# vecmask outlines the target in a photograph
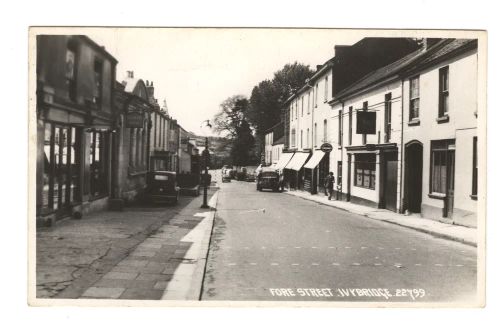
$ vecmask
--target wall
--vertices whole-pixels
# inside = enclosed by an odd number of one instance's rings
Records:
[[[384,144],[385,95],[391,93],[392,100],[391,117],[392,122],[390,143],[395,143],[400,154],[401,130],[401,81],[394,81],[390,83],[352,97],[344,101],[342,109],[342,103],[338,102],[333,105],[331,113],[331,124],[329,136],[333,149],[330,159],[330,169],[333,170],[336,176],[338,160],[342,162],[342,193],[347,194],[348,164],[348,152],[344,147],[353,146],[363,146],[362,134],[356,134],[356,110],[361,110],[363,107],[363,102],[368,101],[368,111],[374,111],[377,113],[376,120],[376,135],[366,135],[366,144]],[[378,204],[379,200],[381,185],[380,158],[379,152],[372,151],[369,153],[377,153],[375,190],[354,186],[355,181],[354,166],[355,158],[353,154],[351,161],[351,195]],[[349,109],[352,105],[352,144],[349,146]],[[342,111],[342,143],[339,142],[339,129],[338,114],[339,110]],[[401,155],[398,153],[398,174],[401,174]],[[398,189],[397,196],[400,197],[400,176],[398,176],[398,181],[397,185]],[[349,153],[367,153],[366,149],[357,151],[349,151]],[[398,200],[398,209],[401,206]]]
[[[405,144],[415,139],[423,143],[423,171],[422,194],[422,216],[444,221],[442,214],[444,204],[443,200],[432,198],[428,196],[430,189],[430,160],[431,140],[456,139],[455,164],[455,195],[454,202],[455,210],[452,221],[456,223],[475,226],[476,222],[477,202],[470,197],[472,187],[472,138],[476,135],[477,121],[475,114],[477,110],[477,51],[473,50],[438,64],[420,72],[420,124],[412,126],[408,125],[409,103],[407,93],[409,93],[409,77],[405,79],[404,86],[405,99],[404,104],[404,138]],[[449,65],[449,122],[439,123],[435,120],[438,116],[439,68]]]

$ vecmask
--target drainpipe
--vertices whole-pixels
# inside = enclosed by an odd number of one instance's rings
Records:
[[[343,153],[344,147],[343,142],[344,138],[343,129],[344,125],[343,120],[343,116],[344,106],[345,102],[342,101],[341,114],[340,118],[341,118],[340,124],[341,126],[340,130],[341,136],[340,134],[341,140],[341,147],[342,147],[340,151],[341,153],[341,164],[342,172],[340,175],[343,180],[343,170],[344,166],[343,159]],[[339,194],[340,200],[342,200],[342,194],[343,190],[342,187],[343,187],[342,183],[338,183],[336,184],[338,185],[340,184],[340,190],[338,190]],[[339,175],[340,174],[336,175],[339,176]]]

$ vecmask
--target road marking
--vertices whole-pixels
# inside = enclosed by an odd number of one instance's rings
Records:
[[[297,263],[294,263],[290,265],[294,266],[299,266],[299,264]]]
[[[317,249],[319,247],[314,246],[310,247],[313,249]]]
[[[329,246],[328,249],[335,249],[335,247],[333,246]]]
[[[333,266],[338,266],[341,264],[337,263],[332,263]]]
[[[381,247],[378,247],[379,250],[383,250],[385,248]]]
[[[440,264],[435,264],[435,266],[442,267],[444,265]]]
[[[415,266],[422,266],[420,265],[422,264],[419,263],[415,264]]]
[[[277,248],[279,249],[284,249],[286,247],[281,246],[279,247]]]
[[[346,246],[345,249],[350,249],[352,247]]]
[[[253,266],[257,265],[258,264],[253,262],[251,263],[249,264]]]
[[[400,250],[402,248],[396,247],[395,250]]]
[[[368,247],[362,246],[361,249],[366,249]]]
[[[411,248],[412,251],[416,251],[416,249],[415,248]]]
[[[317,263],[313,263],[310,265],[315,266],[319,266],[319,264]]]
[[[352,263],[353,266],[360,266],[360,263]]]
[[[271,263],[271,266],[277,266],[280,264],[276,263]]]
[[[462,267],[465,265],[460,264],[458,264],[454,266],[458,267]]]
[[[329,230],[324,231],[327,233],[328,233],[332,232]]]
[[[396,263],[394,266],[398,268],[402,268],[404,266],[402,264]]]
[[[228,263],[227,266],[234,266],[237,264],[235,263]]]
[[[266,247],[264,246],[262,247],[260,248],[262,249],[266,249]]]
[[[381,266],[383,264],[379,263],[375,263],[374,265],[377,266]]]
[[[247,249],[251,249],[248,247],[244,247],[244,249],[249,250]]]
[[[302,247],[299,246],[297,246],[293,248],[297,249],[300,249]]]

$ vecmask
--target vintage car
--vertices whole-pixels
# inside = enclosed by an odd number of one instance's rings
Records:
[[[178,185],[175,172],[165,171],[153,171],[149,173],[148,182],[146,193],[147,198],[150,202],[155,203],[160,203],[169,202],[175,204],[178,202],[180,189]]]
[[[279,172],[275,168],[265,167],[257,174],[257,185],[256,183],[257,190],[261,191],[264,189],[271,189],[276,192],[281,190],[282,192],[283,187]]]
[[[254,182],[256,178],[255,173],[256,172],[250,171],[246,173],[246,178],[244,179],[248,182]]]
[[[222,178],[222,182],[231,182],[231,176],[230,171],[231,173],[232,168],[227,167],[229,166],[224,166],[221,171]]]

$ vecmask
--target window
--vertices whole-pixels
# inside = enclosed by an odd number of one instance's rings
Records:
[[[478,189],[478,172],[477,151],[477,137],[473,137],[473,159],[472,180],[472,198],[477,197]]]
[[[349,122],[349,126],[348,143],[350,145],[352,145],[352,126],[353,122],[352,116],[353,108],[351,105],[349,108],[349,116],[348,114]]]
[[[304,147],[303,146],[303,130],[301,130],[300,137],[300,148]]]
[[[362,145],[366,145],[367,141],[367,136],[366,134],[362,134]],[[363,111],[367,111],[368,109],[368,102],[366,101],[364,102],[363,103]]]
[[[310,114],[310,107],[311,101],[310,103],[311,99],[311,93],[309,90],[308,94],[307,105],[307,114]]]
[[[96,59],[94,62],[94,91],[93,96],[94,94],[94,100],[95,104],[99,107],[101,107],[102,103],[102,68],[103,66],[102,61]]]
[[[323,136],[323,142],[328,142],[327,120],[328,119],[324,119]]]
[[[410,96],[409,119],[410,121],[419,119],[419,76],[416,77],[410,79]]]
[[[454,140],[440,140],[431,142],[431,166],[430,193],[436,193],[447,194],[447,186],[453,187],[453,175],[454,161]]]
[[[318,131],[317,133],[317,123],[315,123],[314,126],[314,131],[313,129],[314,135],[313,133],[314,137],[314,145],[316,148],[318,140],[317,135]]]
[[[68,205],[78,200],[80,185],[79,177],[80,171],[79,154],[81,141],[79,131],[73,127],[60,127],[46,122],[44,134],[44,157],[42,199],[36,203],[42,208],[42,213],[51,210],[55,210]]]
[[[77,98],[76,75],[77,71],[76,66],[76,56],[77,46],[74,42],[70,41],[67,46],[66,56],[65,61],[65,76],[68,87],[68,95],[71,101],[76,102]]]
[[[449,67],[448,66],[441,68],[439,71],[439,117],[443,117],[447,115],[448,115],[449,107]]]
[[[305,147],[309,148],[310,146],[310,132],[308,127],[307,132],[307,142],[306,140],[307,146]]]
[[[294,147],[295,147],[296,143],[296,133],[295,129],[292,129],[291,132],[291,146]]]
[[[108,151],[107,134],[103,132],[95,131],[95,130],[91,132],[90,139],[90,173],[91,171],[90,180],[90,195],[96,197],[101,196],[107,192],[107,155]]]
[[[390,142],[391,137],[391,133],[392,121],[391,123],[392,115],[392,97],[391,93],[389,93],[385,95],[385,112],[384,125],[385,141],[386,143]]]
[[[371,189],[375,189],[376,173],[376,154],[355,154],[355,186]]]
[[[317,82],[316,86],[315,93],[314,91],[315,99],[314,97],[315,108],[317,108],[318,96],[318,88],[319,84]]]
[[[324,101],[326,102],[328,98],[328,75],[325,79],[324,88]]]
[[[342,133],[342,110],[339,110],[338,113],[338,143],[339,149],[342,148],[342,140],[343,142]]]
[[[302,96],[301,99],[301,116],[305,115],[304,114],[304,96]]]

